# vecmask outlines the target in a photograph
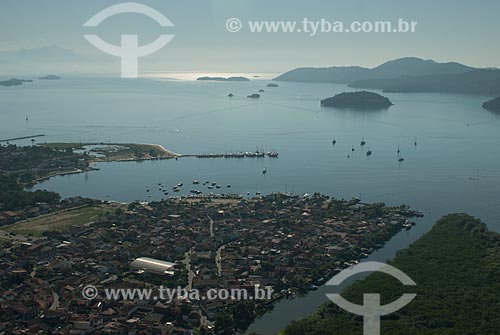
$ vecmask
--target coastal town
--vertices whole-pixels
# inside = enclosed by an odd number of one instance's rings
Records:
[[[403,229],[410,229],[414,223],[410,219],[423,215],[403,205],[398,207],[363,203],[358,199],[342,200],[319,194],[301,195],[278,193],[248,198],[236,195],[203,195],[170,197],[161,201],[120,203],[77,197],[62,199],[59,194],[47,191],[29,192],[24,186],[60,171],[87,168],[90,160],[88,153],[76,152],[72,149],[42,146],[20,147],[1,147],[0,202],[0,334],[230,334],[246,329],[255,318],[269,310],[277,301],[293,297],[315,289],[341,270],[353,265],[383,246],[386,241]],[[156,290],[160,287],[198,292],[204,297],[213,289],[254,291],[257,287],[271,293],[266,299],[219,297],[209,300],[178,296],[167,302],[155,296],[110,299],[103,293],[109,289],[134,288]],[[89,286],[101,293],[91,297],[85,294]]]

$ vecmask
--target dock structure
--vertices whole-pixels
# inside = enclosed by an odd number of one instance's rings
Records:
[[[0,143],[5,142],[13,141],[18,140],[34,138],[42,137],[46,135],[43,134],[37,134],[39,135],[26,136],[14,138],[5,139],[1,139],[0,142]]]
[[[184,157],[208,158],[263,158],[265,157],[276,158],[280,155],[276,152],[265,152],[258,151],[254,152],[248,152],[226,153],[209,153],[189,155],[181,155]]]

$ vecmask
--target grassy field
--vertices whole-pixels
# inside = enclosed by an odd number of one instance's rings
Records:
[[[43,232],[48,231],[62,231],[68,227],[74,225],[80,226],[92,222],[101,215],[116,208],[116,205],[99,205],[101,206],[87,207],[45,215],[30,219],[21,221],[11,225],[2,227],[1,231],[10,232],[23,235],[42,236]]]
[[[0,239],[0,246],[1,246],[8,243],[9,241],[9,239],[1,238]]]

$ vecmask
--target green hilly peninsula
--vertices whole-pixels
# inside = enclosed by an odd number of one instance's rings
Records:
[[[363,280],[355,283],[342,293],[343,298],[361,305],[364,293],[381,293],[382,305],[396,300],[404,293],[417,293],[417,297],[409,304],[399,311],[382,318],[381,327],[381,335],[488,335],[499,334],[500,324],[500,234],[488,231],[485,225],[474,218],[465,214],[451,214],[439,220],[432,230],[406,249],[399,252],[390,264],[406,273],[418,284],[414,287],[403,286],[395,279],[385,274],[375,273]],[[288,335],[320,334],[357,335],[363,334],[361,318],[341,310],[332,303],[324,305],[313,315],[289,325],[282,333]]]
[[[328,107],[344,108],[357,109],[384,109],[389,107],[394,104],[386,97],[380,95],[376,93],[364,91],[360,91],[358,92],[346,92],[338,94],[332,97],[321,100],[321,106]]]
[[[500,70],[488,69],[482,69],[456,74],[443,74],[413,77],[415,76],[402,76],[397,78],[371,79],[358,80],[349,84],[349,87],[364,89],[378,89],[385,92],[402,93],[434,92],[445,93],[473,94],[490,95],[496,95],[500,93]]]

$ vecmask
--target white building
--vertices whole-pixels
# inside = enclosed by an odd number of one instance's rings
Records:
[[[151,273],[164,275],[166,274],[170,275],[174,273],[174,269],[175,263],[155,259],[146,257],[140,257],[133,261],[130,265],[133,269],[135,269],[140,272],[147,272]]]

